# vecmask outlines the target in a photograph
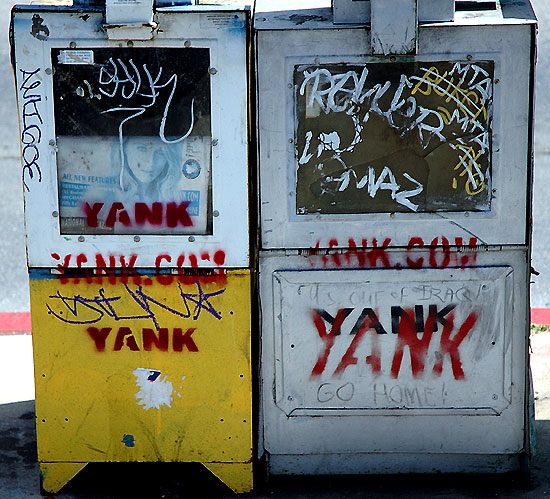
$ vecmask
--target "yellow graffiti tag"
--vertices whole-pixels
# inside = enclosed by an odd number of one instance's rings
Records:
[[[447,103],[454,101],[458,109],[466,116],[470,119],[476,120],[481,113],[486,120],[487,118],[487,108],[483,105],[479,105],[480,99],[478,94],[475,90],[462,87],[460,82],[455,84],[454,77],[447,79],[448,74],[447,70],[442,76],[434,65],[426,70],[424,74],[421,78],[417,78],[418,82],[411,91],[411,96],[418,92],[427,96],[431,95],[432,91],[436,94],[442,97],[446,96],[445,101]]]
[[[458,147],[463,153],[454,169],[454,170],[463,169],[458,176],[469,176],[465,184],[465,190],[468,195],[476,195],[483,191],[486,187],[484,174],[481,170],[481,166],[477,161],[482,154],[482,150],[477,151],[471,146],[458,145]],[[456,179],[453,179],[453,188],[456,188]]]

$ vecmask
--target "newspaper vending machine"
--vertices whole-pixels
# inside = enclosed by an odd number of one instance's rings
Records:
[[[97,5],[55,6],[14,6],[12,13],[12,46],[21,132],[22,162],[35,368],[38,453],[44,491],[55,493],[89,462],[167,461],[201,463],[235,491],[248,491],[252,488],[251,315],[248,205],[247,68],[248,10],[243,8],[196,6],[155,7],[150,0],[108,0]]]
[[[496,472],[526,469],[531,449],[532,407],[528,371],[529,299],[533,94],[536,19],[528,1],[497,0],[480,2],[413,0],[308,0],[300,3],[258,0],[255,15],[259,136],[261,352],[261,403],[258,447],[269,474]]]

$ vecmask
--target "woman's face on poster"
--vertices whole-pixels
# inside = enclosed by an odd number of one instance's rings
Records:
[[[167,159],[164,149],[166,146],[159,137],[147,136],[132,136],[126,138],[124,149],[126,161],[128,166],[138,181],[147,184],[153,182],[163,171],[167,163]]]

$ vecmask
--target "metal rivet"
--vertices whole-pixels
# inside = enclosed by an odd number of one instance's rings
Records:
[[[189,242],[193,242],[195,241],[195,237],[193,236],[189,236],[188,240]]]
[[[133,47],[134,46],[134,42],[131,40],[130,39],[127,43],[128,48],[129,47]]]
[[[71,49],[75,49],[77,46],[76,42],[72,41],[73,42],[70,42],[69,46]]]
[[[187,41],[184,42],[184,47],[189,48],[191,46],[191,42],[187,40]]]
[[[47,68],[46,67],[45,72],[47,75],[51,75],[52,74],[52,70],[51,68]]]
[[[473,57],[472,55],[467,55],[467,60],[470,61],[474,58]]]
[[[396,57],[394,56],[390,56],[389,61],[392,62],[396,62]]]
[[[53,217],[58,217],[59,215],[60,214],[56,211],[53,211],[52,214]]]
[[[212,67],[213,68],[209,68],[209,72],[211,75],[215,75],[218,71],[217,69]]]
[[[318,65],[320,64],[320,60],[319,58],[315,58],[314,60],[314,64]]]
[[[78,239],[79,242],[83,242],[85,241],[85,237],[83,236],[79,236]]]
[[[499,79],[495,79],[494,82],[495,84],[499,84],[500,80]]]
[[[294,142],[292,138],[290,140],[289,138],[289,143],[292,144]]]
[[[293,89],[293,84],[291,83],[289,83],[288,86],[289,89]]]
[[[464,217],[469,217],[469,212],[464,212]]]
[[[135,235],[133,239],[134,241],[135,242],[139,242],[140,240],[140,236],[136,235],[136,237]]]
[[[213,216],[215,217],[219,217],[219,212],[218,210],[214,210],[213,212]]]
[[[51,146],[55,146],[55,141],[54,139],[50,139],[49,141],[49,145]]]
[[[498,395],[497,394],[493,394],[492,396],[493,400],[497,400],[498,399]]]
[[[217,146],[218,144],[218,139],[212,139],[212,146]]]

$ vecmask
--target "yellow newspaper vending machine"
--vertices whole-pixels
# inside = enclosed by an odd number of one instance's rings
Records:
[[[247,134],[247,34],[249,13],[246,9],[198,6],[156,8],[140,0],[125,3],[109,0],[101,7],[15,6],[12,12],[12,39],[20,123],[35,370],[38,453],[44,491],[54,494],[89,462],[200,462],[237,493],[252,489],[251,320],[251,273],[249,253]]]

